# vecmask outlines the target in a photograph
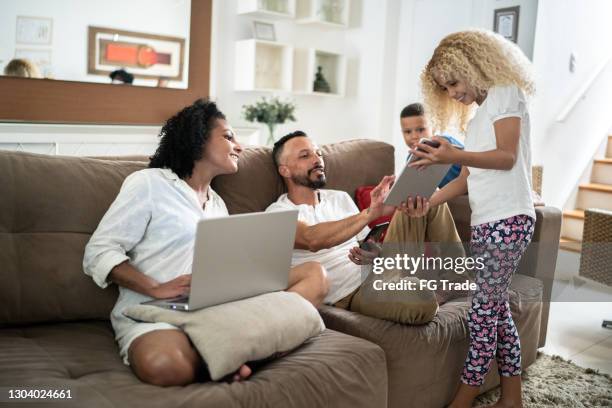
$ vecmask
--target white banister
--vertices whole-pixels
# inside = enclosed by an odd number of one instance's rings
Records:
[[[556,118],[556,122],[564,122],[568,115],[573,110],[576,105],[585,95],[593,83],[612,59],[612,54],[610,54],[594,69],[592,74],[574,94],[565,107]]]

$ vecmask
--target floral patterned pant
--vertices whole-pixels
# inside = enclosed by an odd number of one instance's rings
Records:
[[[481,386],[495,356],[497,360],[500,375],[509,377],[521,374],[521,353],[519,336],[510,311],[508,291],[512,276],[517,267],[522,256],[531,241],[536,221],[528,215],[519,215],[505,219],[479,225],[472,227],[471,245],[472,258],[482,257],[485,268],[476,271],[477,290],[473,293],[468,318],[468,325],[470,332],[470,344],[461,379],[463,383],[473,386]]]

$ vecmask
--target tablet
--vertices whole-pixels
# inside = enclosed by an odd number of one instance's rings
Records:
[[[406,201],[408,196],[415,198],[417,195],[421,197],[430,198],[435,191],[437,187],[452,166],[448,164],[441,164],[431,165],[422,170],[418,170],[409,166],[412,160],[411,156],[401,173],[397,178],[384,202],[385,205],[399,206],[402,202]]]

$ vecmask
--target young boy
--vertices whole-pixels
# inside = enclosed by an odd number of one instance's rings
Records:
[[[433,134],[424,110],[424,106],[420,103],[413,103],[403,108],[400,115],[400,123],[404,140],[408,148],[413,149],[421,138],[432,138]],[[459,175],[461,170],[461,165],[454,164],[437,187],[441,188]],[[459,140],[447,135],[440,135],[457,147],[464,148],[463,144]]]

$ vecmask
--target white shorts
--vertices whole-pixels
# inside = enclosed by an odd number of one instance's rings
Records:
[[[130,328],[120,338],[116,338],[120,349],[120,356],[122,357],[124,364],[129,365],[128,353],[131,342],[141,335],[157,330],[182,330],[179,328],[167,323],[158,322],[160,323],[138,323],[132,324]]]

